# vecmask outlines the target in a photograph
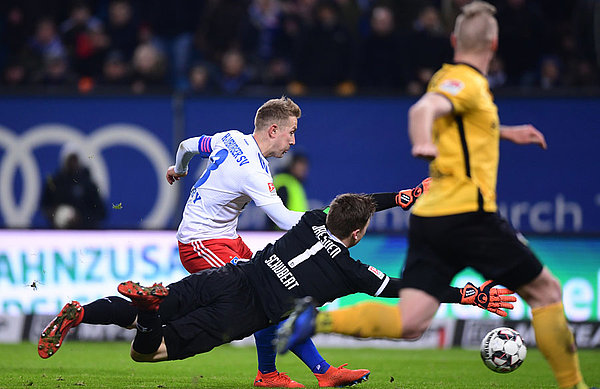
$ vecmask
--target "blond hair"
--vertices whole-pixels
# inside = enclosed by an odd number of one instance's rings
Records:
[[[461,14],[457,17],[453,34],[456,38],[456,50],[464,52],[477,52],[489,50],[493,41],[497,39],[498,29],[498,25],[495,17],[496,9],[493,5],[483,1],[474,1],[461,8]]]
[[[264,103],[257,111],[254,121],[255,129],[258,130],[262,130],[267,128],[274,123],[279,123],[293,116],[300,118],[301,114],[301,111],[299,107],[291,98],[284,96],[277,99],[271,99]]]

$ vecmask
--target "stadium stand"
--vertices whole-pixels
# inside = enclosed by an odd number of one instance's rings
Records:
[[[0,92],[161,93],[181,92],[204,95],[232,95],[267,94],[283,88],[289,94],[381,94],[420,95],[432,71],[451,58],[449,33],[458,9],[469,1],[461,0],[414,1],[330,0],[309,1],[287,0],[160,1],[124,0],[6,0],[0,6]],[[502,44],[489,76],[494,91],[517,89],[552,91],[573,88],[597,91],[599,68],[598,37],[593,28],[600,7],[597,1],[496,0]]]

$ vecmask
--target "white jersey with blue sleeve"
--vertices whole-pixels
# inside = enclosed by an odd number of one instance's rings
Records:
[[[238,218],[246,205],[253,200],[258,207],[282,202],[276,193],[268,162],[263,156],[253,136],[244,134],[236,130],[231,130],[208,136],[204,135],[184,141],[177,152],[175,170],[180,173],[187,172],[187,164],[193,155],[199,154],[210,159],[208,165],[192,188],[183,213],[183,217],[178,229],[177,238],[181,243],[189,243],[195,240],[220,239],[236,239]]]

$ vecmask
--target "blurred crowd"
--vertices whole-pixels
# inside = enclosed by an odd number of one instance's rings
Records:
[[[345,95],[377,93],[421,94],[432,73],[443,63],[453,60],[449,37],[458,10],[469,0],[379,0],[7,0],[2,0],[0,7],[0,62],[2,90],[21,90],[33,87],[48,90],[76,90],[82,93],[120,90],[139,94],[176,91],[201,95],[258,93],[280,87],[289,94],[320,93]],[[599,38],[594,30],[594,16],[600,13],[599,0],[499,0],[490,2],[497,6],[500,29],[500,46],[489,75],[491,88],[528,87],[546,89],[599,86]]]

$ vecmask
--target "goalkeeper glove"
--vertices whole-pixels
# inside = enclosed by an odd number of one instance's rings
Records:
[[[467,305],[474,305],[503,317],[507,317],[507,313],[500,308],[508,309],[512,309],[515,307],[509,302],[515,302],[517,297],[509,295],[515,293],[509,289],[499,288],[492,288],[494,281],[488,280],[478,288],[473,284],[469,282],[464,287],[460,289],[461,297],[460,304]]]
[[[417,199],[417,198],[428,191],[431,178],[429,177],[424,180],[416,187],[412,189],[408,189],[399,191],[395,198],[396,204],[405,210],[410,209]]]

